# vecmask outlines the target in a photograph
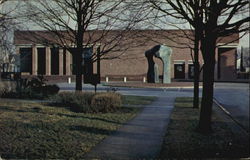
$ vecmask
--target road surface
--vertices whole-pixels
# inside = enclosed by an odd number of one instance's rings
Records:
[[[237,121],[249,132],[249,84],[245,83],[216,83],[215,85],[214,98],[230,113],[233,118]]]

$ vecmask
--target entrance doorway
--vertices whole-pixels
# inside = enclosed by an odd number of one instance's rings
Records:
[[[228,47],[230,48],[218,48],[218,57],[217,74],[217,78],[220,80],[231,80],[236,79],[236,48],[232,47]]]
[[[185,64],[174,64],[174,78],[177,79],[185,79]]]

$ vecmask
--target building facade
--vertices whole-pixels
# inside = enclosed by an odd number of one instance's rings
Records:
[[[128,47],[118,46],[119,47],[127,48],[119,51],[110,51],[108,54],[116,58],[103,58],[101,61],[101,69],[100,67],[101,79],[104,81],[145,81],[148,68],[148,63],[144,53],[156,45],[161,44],[171,47],[173,52],[171,58],[171,79],[174,81],[192,80],[193,76],[193,71],[192,50],[189,48],[192,47],[192,42],[189,38],[179,35],[183,34],[182,31],[174,30],[143,30],[139,31],[129,31],[129,35],[126,39]],[[32,36],[32,31],[28,37],[26,31],[16,31],[14,40],[16,48],[16,53],[20,55],[20,71],[23,76],[31,76],[42,75],[46,76],[48,80],[64,81],[69,77],[74,78],[74,56],[67,49],[58,47],[51,45],[45,45],[37,40],[26,38]],[[236,81],[237,77],[236,68],[238,40],[239,36],[237,34],[229,37],[219,39],[221,40],[217,42],[215,74],[215,80],[222,81]],[[154,61],[159,66],[160,80],[162,77],[163,66],[161,60],[155,58]],[[96,44],[91,47],[91,52],[95,53],[97,49]],[[200,54],[199,59],[201,66],[203,65],[202,55]],[[96,65],[94,62],[94,72],[96,72]],[[35,31],[39,33],[43,31]],[[102,46],[101,42],[98,46]]]

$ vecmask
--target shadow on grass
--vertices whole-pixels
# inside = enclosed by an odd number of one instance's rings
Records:
[[[29,138],[38,134],[42,131],[48,133],[46,134],[53,133],[62,133],[66,130],[75,131],[84,132],[92,134],[95,134],[108,135],[112,134],[116,131],[105,129],[78,125],[66,125],[59,123],[47,123],[41,122],[25,123],[13,121],[7,121],[3,122],[3,125],[7,125],[10,127],[6,130],[15,130],[17,134],[18,133],[20,137],[24,138]]]
[[[25,108],[25,110],[21,109],[15,109],[11,107],[5,106],[0,106],[0,111],[4,111],[15,112],[25,112],[36,113],[40,113],[38,112],[42,110],[42,109],[38,107],[29,108]]]
[[[92,134],[96,134],[109,135],[115,133],[115,131],[113,131],[105,129],[98,128],[92,127],[83,126],[73,125],[75,126],[70,126],[70,130],[73,131],[87,132]]]
[[[51,113],[42,112],[42,109],[38,107],[29,108],[25,108],[25,110],[21,109],[15,109],[11,107],[5,106],[0,106],[0,112],[3,111],[15,112],[28,113],[35,113],[47,115],[64,116],[70,118],[81,118],[85,119],[101,121],[109,123],[120,124],[124,124],[116,121],[108,120],[103,118],[91,117],[86,116],[82,115],[85,113],[79,113],[72,112],[72,114],[58,113],[53,114]],[[120,113],[118,114],[125,113],[131,113],[135,110],[139,110],[138,108],[128,107],[122,107],[115,111],[111,112],[112,113]],[[93,113],[93,115],[102,114],[107,114],[105,113]],[[64,108],[63,106],[62,108]]]
[[[105,122],[110,123],[118,124],[122,124],[122,123],[114,121],[101,118],[91,117],[89,117],[81,115],[72,115],[59,113],[54,115],[69,117],[70,118],[80,118],[92,120],[96,120]]]
[[[232,127],[236,127],[234,130],[237,130],[237,126],[235,126],[235,123],[231,121],[222,121],[221,119],[213,120],[212,124],[213,132],[205,135],[197,132],[196,128],[198,124],[198,120],[193,119],[189,120],[185,118],[182,119],[178,118],[173,118],[170,122],[163,147],[162,149],[160,158],[165,158],[167,157],[171,159],[197,158],[240,158],[249,157],[249,136],[247,136],[240,131],[236,132],[232,132]]]

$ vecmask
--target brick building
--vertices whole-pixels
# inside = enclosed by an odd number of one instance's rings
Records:
[[[192,79],[193,73],[193,65],[190,46],[192,46],[192,41],[182,35],[184,31],[174,30],[142,30],[138,31],[129,31],[126,38],[128,48],[121,45],[117,47],[123,47],[128,49],[121,51],[110,51],[109,54],[114,56],[119,54],[116,59],[108,58],[101,60],[101,76],[102,80],[106,80],[108,76],[110,81],[115,80],[123,81],[125,76],[128,81],[143,81],[144,77],[146,77],[148,67],[147,60],[144,54],[146,50],[150,49],[156,45],[161,44],[171,47],[173,51],[171,61],[171,78],[176,81],[181,80],[188,80]],[[32,39],[32,34],[35,32],[48,37],[49,33],[42,31],[33,31],[29,32],[25,31],[16,31],[14,39],[17,54],[20,54],[20,70],[23,76],[44,75],[49,79],[54,80],[61,80],[63,81],[70,77],[74,78],[74,68],[73,70],[74,59],[68,50],[50,45],[45,44],[36,39]],[[215,80],[228,81],[234,81],[237,79],[236,68],[236,52],[238,45],[238,40],[239,36],[237,34],[232,36],[220,39],[216,53]],[[159,74],[162,75],[162,62],[158,59],[155,58],[155,62],[159,65]],[[96,45],[91,47],[91,52],[96,52]],[[199,57],[201,66],[202,64],[202,57],[201,53]],[[94,72],[96,72],[96,66],[94,63]],[[98,44],[102,47],[102,42]]]

